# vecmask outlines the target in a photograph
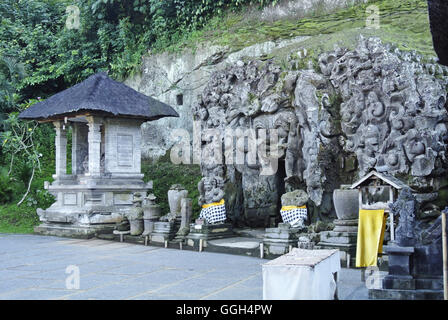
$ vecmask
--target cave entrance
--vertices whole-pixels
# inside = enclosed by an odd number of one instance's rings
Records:
[[[276,174],[277,178],[276,180],[277,200],[277,214],[273,217],[271,219],[269,223],[270,228],[271,227],[276,227],[278,223],[282,222],[281,216],[280,214],[280,210],[282,206],[281,201],[281,196],[286,192],[285,183],[286,174],[285,163],[285,159],[283,158],[278,160],[278,169]]]

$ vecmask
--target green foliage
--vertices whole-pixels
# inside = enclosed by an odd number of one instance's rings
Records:
[[[14,190],[11,184],[11,180],[8,173],[8,169],[5,167],[0,167],[0,204],[9,203],[12,199]]]
[[[39,219],[36,213],[35,207],[26,207],[24,206],[18,207],[14,204],[9,204],[11,205],[0,206],[0,233],[32,233],[34,227],[39,223]]]
[[[249,15],[245,12],[230,13],[222,17],[214,17],[199,30],[186,34],[184,38],[164,50],[173,51],[187,47],[194,48],[198,43],[205,42],[215,45],[226,46],[235,51],[261,42],[294,38],[300,36],[313,36],[309,41],[304,41],[304,45],[313,42],[313,46],[320,47],[325,47],[325,50],[332,50],[335,42],[348,47],[347,41],[353,38],[357,39],[361,32],[366,36],[376,36],[381,38],[386,42],[392,42],[398,45],[400,50],[415,50],[426,56],[435,56],[428,21],[427,0],[402,0],[398,1],[390,0],[372,0],[365,3],[358,4],[327,14],[319,13],[318,7],[310,16],[298,19],[294,18],[282,19],[275,21],[264,21],[255,15]],[[369,14],[367,7],[373,4],[378,6],[380,17],[380,29],[366,29],[366,19]],[[347,33],[355,35],[347,37]],[[290,52],[290,47],[284,49]]]
[[[174,184],[180,184],[188,190],[188,197],[193,199],[193,216],[197,217],[200,211],[200,207],[198,203],[199,193],[197,186],[201,178],[201,174],[199,165],[176,165],[170,162],[169,151],[166,156],[163,157],[154,163],[145,160],[142,164],[142,173],[145,173],[145,181],[153,180],[154,193],[157,198],[156,203],[160,205],[162,214],[166,214],[169,213],[169,209],[167,193],[170,187]]]
[[[5,121],[6,129],[4,132],[0,132],[0,136],[2,143],[2,151],[4,154],[1,160],[0,165],[7,167],[6,174],[12,186],[13,193],[9,196],[8,201],[19,201],[19,203],[25,200],[25,194],[29,197],[26,201],[31,201],[33,205],[44,207],[48,207],[49,196],[43,194],[35,193],[43,187],[42,177],[49,181],[51,177],[48,167],[53,167],[54,163],[54,130],[47,125],[38,126],[36,122],[28,121],[22,121],[18,119],[18,112],[11,112]],[[18,110],[23,110],[39,100],[32,100],[27,103],[20,106]],[[38,186],[34,185],[38,178],[41,184]],[[42,161],[45,166],[45,170],[42,170]],[[34,198],[30,197],[34,194]]]

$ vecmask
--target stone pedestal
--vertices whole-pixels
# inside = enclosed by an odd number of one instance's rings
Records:
[[[352,264],[354,261],[356,256],[357,234],[358,223],[358,219],[353,219],[347,220],[337,219],[334,220],[335,228],[331,231],[326,231],[320,232],[320,241],[318,244],[319,247],[325,249],[339,249],[341,252],[341,260],[347,263]]]
[[[389,274],[385,278],[383,281],[383,289],[409,290],[415,290],[415,281],[411,275],[412,267],[412,262],[411,257],[414,252],[414,247],[403,247],[392,245],[384,246],[384,250],[388,255]]]
[[[263,243],[264,256],[269,257],[281,255],[285,254],[289,252],[291,247],[297,247],[299,228],[291,228],[289,224],[279,223],[277,228],[266,228]]]
[[[207,241],[209,240],[227,238],[234,236],[231,223],[223,223],[221,224],[190,224],[190,231],[186,238],[188,246],[195,247],[199,247],[199,241],[202,240],[202,246],[203,248],[207,247]]]
[[[190,232],[187,237],[189,239],[203,239],[208,240],[229,237],[233,236],[232,225],[229,223],[223,223],[221,224],[190,224]]]
[[[192,215],[192,199],[188,198],[182,198],[181,201],[181,223],[178,231],[176,235],[175,241],[179,242],[183,242],[190,231],[190,223]]]
[[[142,234],[144,230],[144,228],[143,219],[129,219],[130,225],[130,235],[134,236],[138,236]]]
[[[177,219],[175,221],[165,222],[163,222],[159,221],[154,223],[154,228],[150,236],[152,242],[161,243],[165,243],[165,241],[171,241],[175,236],[178,229],[180,225],[180,221],[181,220]]]
[[[358,219],[337,219],[332,222],[335,226],[333,230],[333,231],[338,232],[357,233],[358,229]]]
[[[144,216],[143,214],[144,224],[144,229],[143,236],[149,236],[154,230],[154,224],[157,222],[160,217],[160,207],[156,204],[154,203],[155,199],[154,195],[151,197],[147,197],[150,202],[143,205]]]
[[[383,247],[386,254],[388,254],[389,264],[389,274],[382,280],[382,289],[373,289],[369,290],[369,299],[385,299],[408,300],[443,300],[443,289],[441,279],[424,277],[423,278],[412,273],[415,268],[414,263],[416,251],[414,247],[401,247],[393,244]]]

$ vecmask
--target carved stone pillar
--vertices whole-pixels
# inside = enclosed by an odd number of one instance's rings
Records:
[[[101,133],[100,129],[101,129],[102,120],[103,119],[91,116],[87,117],[89,130],[88,137],[88,156],[89,154],[88,166],[89,172],[85,174],[94,177],[99,177],[101,173]]]
[[[85,123],[73,122],[72,125],[72,174],[76,175],[84,173],[83,162],[86,156],[88,156],[88,127]]]
[[[55,175],[57,179],[67,174],[67,138],[66,131],[63,126],[63,121],[54,121],[53,123],[55,127],[56,134],[55,141],[55,145],[56,149],[55,154],[56,170]]]

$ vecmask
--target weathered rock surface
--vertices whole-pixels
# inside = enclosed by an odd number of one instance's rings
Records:
[[[282,195],[281,198],[282,206],[302,206],[307,204],[309,198],[306,192],[302,190],[296,190],[289,192]]]
[[[166,53],[149,55],[143,57],[141,72],[125,81],[127,85],[138,91],[155,98],[172,106],[180,116],[176,118],[164,118],[154,122],[147,122],[142,125],[142,157],[156,159],[162,156],[177,142],[176,137],[171,137],[172,129],[183,128],[192,135],[193,127],[192,121],[193,117],[192,108],[197,102],[197,98],[203,91],[212,73],[223,69],[229,64],[235,63],[244,57],[251,57],[255,58],[270,54],[273,50],[285,47],[294,43],[300,43],[310,37],[304,36],[291,39],[259,43],[234,52],[228,47],[204,45],[198,47],[195,51],[187,49],[181,53]]]
[[[361,38],[355,50],[337,49],[320,55],[317,61],[309,60],[305,64],[295,52],[288,57],[291,68],[280,67],[271,60],[240,60],[212,74],[193,110],[195,120],[200,121],[202,131],[213,129],[213,134],[202,138],[201,148],[203,157],[200,165],[205,180],[220,180],[212,186],[221,190],[234,221],[253,226],[260,225],[268,226],[278,216],[281,194],[298,189],[305,189],[310,197],[312,216],[321,219],[333,215],[332,194],[342,183],[351,183],[357,177],[373,169],[402,177],[415,189],[427,192],[436,191],[447,170],[446,150],[448,113],[446,107],[447,68],[424,62],[420,56],[411,52],[402,52],[382,43],[378,38]],[[239,130],[255,135],[246,142],[224,144],[227,130]],[[250,129],[277,130],[278,138],[277,150],[259,133],[251,133]],[[217,152],[216,145],[225,145],[222,163],[206,162]],[[256,162],[249,159],[250,149],[267,144],[265,152],[258,152]],[[239,152],[244,154],[243,164],[228,160]],[[266,169],[273,169],[274,174],[264,174]],[[272,160],[278,158],[278,165],[273,167]]]

